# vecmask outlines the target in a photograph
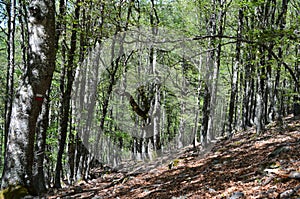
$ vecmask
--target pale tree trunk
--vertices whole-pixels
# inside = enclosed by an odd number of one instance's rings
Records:
[[[207,136],[209,132],[210,127],[212,127],[212,117],[211,112],[213,107],[211,107],[212,101],[213,101],[212,96],[212,88],[214,84],[214,80],[213,75],[215,70],[216,73],[215,66],[215,40],[214,38],[210,38],[208,42],[208,46],[214,50],[210,50],[207,54],[206,62],[207,70],[205,77],[206,84],[204,90],[205,88],[203,99],[204,97],[204,101],[202,109],[202,116],[201,137],[201,144],[206,147],[208,141]],[[213,37],[216,33],[216,2],[217,1],[213,0],[211,1],[212,5],[212,13],[209,19],[207,19],[207,34]]]
[[[155,84],[153,89],[154,95],[153,117],[153,137],[152,142],[154,150],[155,151],[157,151],[161,149],[160,138],[160,116],[161,114],[160,109],[161,111],[160,102],[160,86],[156,84],[157,83],[159,83],[159,79],[156,79],[157,82],[153,83]],[[150,19],[150,23],[152,27],[152,32],[153,36],[158,34],[158,30],[159,18],[157,12],[156,6],[154,0],[151,0],[152,10],[151,8]],[[157,53],[156,49],[152,48],[150,50],[150,64],[152,67],[150,76],[151,75],[155,75],[157,73],[156,69],[157,61]]]
[[[271,101],[270,105],[271,113],[270,115],[271,119],[281,119],[282,115],[282,112],[280,106],[278,105],[280,102],[280,97],[279,88],[281,76],[281,69],[282,63],[279,62],[276,70],[276,74],[273,91],[273,97],[271,97]],[[286,19],[287,5],[287,1],[283,0],[285,1],[282,1],[282,8],[281,13],[276,21],[277,21],[276,26],[280,28],[280,30],[283,30],[285,28],[286,22],[285,17]],[[278,58],[281,59],[282,59],[283,55],[283,50],[281,46],[279,46],[278,51]],[[284,44],[284,40],[282,40],[282,47]],[[276,5],[277,4],[273,5],[276,6]]]
[[[275,118],[278,118],[278,113],[276,106],[276,97],[274,93],[277,88],[275,87],[276,83],[276,80],[274,85],[273,83],[274,81],[272,77],[273,73],[273,68],[271,64],[270,64],[273,58],[271,54],[269,52],[267,56],[266,71],[266,84],[265,93],[266,91],[265,100],[265,119],[266,123],[272,122]],[[276,1],[272,1],[272,6],[270,1],[267,1],[265,7],[265,14],[267,19],[267,23],[273,25],[275,23],[276,5]],[[274,49],[274,42],[270,42],[270,49]],[[271,29],[271,30],[276,29],[272,25]]]
[[[158,71],[156,70],[157,60],[157,52],[154,48],[150,48],[150,65],[151,67],[149,73],[150,76],[154,76],[155,78],[151,84],[148,91],[148,95],[153,95],[153,98],[149,99],[148,98],[148,103],[153,105],[150,110],[151,119],[150,124],[149,123],[146,130],[150,132],[146,132],[147,136],[146,142],[148,151],[147,149],[146,153],[149,153],[150,159],[151,157],[151,153],[150,148],[153,147],[153,150],[160,153],[161,146],[160,141],[160,114],[161,116],[160,107],[160,90],[159,81],[160,81],[156,75]],[[156,34],[155,31],[154,29],[153,34]]]
[[[26,67],[12,107],[12,113],[7,140],[7,147],[5,153],[5,159],[4,170],[2,178],[2,188],[19,185],[26,187],[30,193],[36,194],[36,190],[33,189],[32,180],[32,169],[34,157],[34,147],[36,124],[38,117],[42,107],[42,101],[51,82],[53,73],[55,66],[55,57],[56,53],[55,44],[55,8],[54,1],[46,0],[42,0],[40,1],[31,1],[29,5],[29,27],[28,31],[29,35],[28,66]]]
[[[180,115],[181,113],[180,119],[178,132],[177,139],[177,147],[180,148],[184,147],[185,141],[184,139],[186,127],[187,120],[186,122],[185,113],[187,104],[185,100],[186,96],[187,95],[185,91],[187,87],[187,83],[185,78],[184,77],[184,73],[185,61],[184,59],[181,68],[182,66],[182,75],[181,84],[180,89],[181,87],[180,98]]]
[[[36,145],[34,146],[36,147],[35,152],[35,163],[33,169],[33,185],[38,195],[45,192],[46,190],[45,178],[44,171],[44,162],[45,154],[46,142],[47,132],[49,120],[49,105],[50,107],[49,100],[49,94],[50,90],[49,90],[45,98],[44,103],[43,103],[41,112],[38,118],[37,125]]]
[[[216,135],[216,130],[215,123],[217,123],[216,113],[217,105],[217,98],[218,88],[219,76],[220,66],[221,64],[222,38],[218,38],[218,44],[216,48],[216,55],[212,55],[211,57],[211,61],[213,64],[213,72],[211,78],[212,84],[211,82],[211,86],[210,93],[211,91],[210,108],[210,113],[208,125],[208,130],[207,134],[210,141],[214,139]],[[222,36],[224,31],[224,21],[226,17],[226,12],[228,5],[229,7],[231,2],[230,1],[227,5],[225,0],[221,1],[217,1],[213,0],[211,2],[215,4],[214,11],[214,12],[218,14],[219,15],[214,14],[212,15],[211,20],[210,34],[215,35],[216,33],[220,36]],[[215,46],[215,42],[216,41],[212,40],[212,46]],[[218,9],[220,11],[217,13]],[[217,4],[218,2],[218,6],[217,8]],[[217,23],[218,21],[218,25],[217,27]]]
[[[159,86],[157,85],[155,85],[155,94],[154,101],[155,99],[154,105],[153,122],[153,132],[154,138],[153,143],[155,152],[156,151],[160,151],[161,149],[161,143],[160,130],[161,122],[160,124],[161,118],[161,112],[160,99]]]
[[[264,117],[263,119],[264,113],[264,84],[262,76],[264,75],[264,71],[259,68],[257,70],[257,83],[256,102],[255,117],[256,133],[259,135],[264,128]],[[264,65],[264,57],[263,59],[262,57],[260,61],[261,65]]]
[[[198,139],[199,121],[200,103],[201,98],[202,82],[201,78],[202,62],[202,57],[200,54],[200,57],[198,69],[198,81],[197,96],[197,105],[194,110],[195,112],[195,117],[193,131],[193,138],[194,138],[193,142],[193,146],[196,147],[199,143],[198,144]]]
[[[236,109],[236,103],[238,88],[238,73],[240,62],[241,46],[241,42],[239,41],[237,41],[236,48],[236,53],[235,60],[233,64],[232,71],[231,89],[231,93],[229,107],[229,114],[228,118],[229,122],[228,125],[229,129],[229,135],[232,135],[234,128],[234,126],[237,124],[234,124],[234,113]],[[241,8],[239,11],[239,19],[238,24],[237,37],[240,38],[241,38],[243,23],[243,11]]]
[[[17,18],[18,16],[18,21],[20,24],[20,35],[21,33],[20,40],[20,47],[22,50],[22,63],[21,66],[23,71],[27,66],[27,58],[28,52],[27,54],[28,34],[28,19],[27,6],[27,2],[23,1],[19,1],[18,4],[18,13]]]
[[[209,102],[207,130],[206,134],[207,138],[206,138],[209,142],[211,138],[211,134],[213,130],[213,124],[214,114],[215,102],[217,85],[219,69],[217,65],[216,58],[216,49],[215,51],[216,45],[216,41],[214,38],[210,38],[212,39],[209,39],[209,47],[213,49],[208,53],[207,62],[208,72],[208,76],[207,81],[209,81],[208,87],[209,97]],[[212,36],[216,34],[217,30],[216,31],[217,13],[216,15],[217,10],[216,6],[216,1],[212,0],[212,13],[209,20],[207,31],[208,35]]]

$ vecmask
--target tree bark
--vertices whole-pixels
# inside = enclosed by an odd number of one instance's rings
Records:
[[[238,90],[238,73],[240,62],[241,46],[241,42],[239,41],[237,41],[236,46],[236,53],[235,60],[232,67],[232,74],[231,87],[231,91],[229,107],[229,114],[228,118],[229,122],[228,126],[229,128],[229,134],[230,136],[233,132],[233,129],[236,124],[233,123],[234,119],[234,115],[236,103],[235,103]],[[239,14],[239,19],[238,24],[237,37],[240,38],[241,38],[243,23],[243,11],[240,7]]]
[[[72,87],[74,79],[74,65],[75,53],[77,46],[77,33],[78,23],[80,11],[80,0],[77,0],[75,6],[75,18],[72,27],[73,25],[71,36],[71,40],[70,49],[68,53],[68,62],[66,67],[67,73],[67,82],[66,89],[62,89],[62,103],[61,101],[62,110],[60,122],[60,134],[59,147],[55,172],[55,178],[54,187],[58,188],[62,187],[60,182],[62,167],[62,159],[65,147],[68,129],[68,125],[70,112],[70,106]]]
[[[35,162],[33,170],[33,182],[34,190],[36,190],[38,195],[39,195],[45,192],[46,190],[45,178],[44,171],[44,159],[45,155],[46,143],[47,132],[49,120],[49,107],[50,105],[49,100],[49,96],[50,88],[46,95],[44,102],[42,106],[42,110],[38,118],[37,127],[36,143],[35,148],[36,146],[35,153]]]
[[[207,131],[206,133],[207,141],[210,141],[213,136],[213,127],[215,108],[216,95],[217,89],[217,85],[219,73],[219,60],[216,60],[219,58],[219,54],[221,49],[221,45],[219,43],[216,47],[216,44],[217,38],[211,38],[208,42],[209,47],[213,49],[214,50],[209,51],[207,56],[208,78],[205,80],[209,82],[208,86],[209,98],[209,108],[207,108],[208,118]],[[208,35],[215,35],[217,32],[217,1],[215,0],[211,0],[212,6],[212,13],[210,17],[208,25],[207,30]],[[222,37],[217,40],[222,41]],[[222,16],[220,19],[221,19],[222,22]],[[217,53],[217,58],[216,56]],[[204,110],[203,113],[205,112]]]
[[[161,114],[160,99],[160,90],[159,86],[155,84],[154,86],[155,88],[151,91],[148,92],[155,92],[150,95],[154,95],[154,105],[152,111],[152,118],[151,118],[153,125],[153,137],[151,138],[154,150],[155,151],[159,150],[161,149],[160,134],[160,118]],[[158,30],[159,18],[157,12],[156,4],[155,4],[154,0],[151,0],[150,25],[151,23],[152,29],[152,33],[153,35],[157,35]],[[151,46],[150,53],[150,64],[151,68],[150,71],[150,75],[154,75],[154,77],[156,73],[157,57],[157,52],[155,48]]]
[[[8,135],[9,127],[11,119],[12,106],[14,90],[13,88],[14,86],[14,81],[15,49],[15,11],[16,1],[12,0],[7,3],[6,8],[8,16],[8,29],[7,40],[8,44],[7,53],[7,58],[8,64],[7,71],[6,84],[5,113],[5,117],[4,138],[4,150],[6,147],[7,139]],[[2,151],[2,146],[0,150]]]
[[[56,54],[55,41],[55,8],[54,1],[48,0],[44,0],[38,1],[34,0],[29,3],[29,27],[28,31],[29,35],[28,66],[24,72],[22,80],[16,94],[16,97],[13,103],[11,121],[7,141],[7,147],[5,153],[5,159],[4,170],[2,178],[2,188],[20,185],[26,187],[31,194],[36,194],[36,190],[33,189],[32,180],[32,169],[34,157],[34,146],[36,126],[37,119],[42,107],[42,101],[51,82],[53,73],[55,66],[55,58]]]
[[[210,92],[208,88],[207,84],[205,84],[204,96],[204,100],[202,110],[202,118],[201,135],[201,144],[204,146],[208,145],[207,144],[207,138],[208,124],[210,109]]]

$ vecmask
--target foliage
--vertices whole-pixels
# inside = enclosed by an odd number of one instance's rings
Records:
[[[260,121],[264,125],[292,112],[294,105],[299,103],[299,51],[299,4],[296,0],[286,1],[250,1],[246,0],[234,1],[183,0],[153,1],[144,0],[112,1],[84,0],[67,2],[65,13],[61,13],[60,2],[56,1],[58,34],[56,68],[52,82],[50,96],[50,109],[46,142],[46,158],[49,164],[47,180],[50,185],[53,181],[54,165],[56,161],[61,133],[61,117],[68,117],[66,146],[64,150],[63,164],[68,168],[72,163],[77,166],[72,177],[67,168],[65,176],[70,179],[74,176],[84,175],[89,160],[95,158],[85,150],[99,151],[100,162],[119,163],[130,153],[135,153],[140,150],[146,151],[149,146],[155,148],[147,138],[154,139],[154,133],[157,133],[157,150],[163,148],[167,151],[177,147],[180,141],[187,145],[192,144],[192,140],[200,140],[200,136],[217,137],[223,135],[232,126],[232,132],[258,125]],[[192,61],[178,54],[178,49],[157,49],[151,46],[125,53],[118,57],[114,57],[104,70],[99,66],[92,68],[94,62],[87,63],[88,57],[93,55],[97,45],[105,42],[107,38],[113,38],[121,32],[134,29],[137,27],[147,27],[170,30],[183,35],[188,42],[187,49],[197,49]],[[3,144],[3,135],[7,67],[6,34],[0,31],[0,126],[1,144]],[[114,91],[120,88],[129,93],[141,110],[148,110],[148,116],[157,112],[153,107],[158,106],[160,116],[157,128],[150,137],[140,136],[138,142],[136,135],[143,135],[143,127],[152,125],[154,121],[146,121],[133,108],[129,99]],[[70,95],[77,91],[76,85],[82,86],[81,92],[82,104],[81,114],[86,117],[78,118],[78,115],[73,115],[74,107],[72,96],[64,96],[70,100],[70,113],[64,113],[63,95],[73,79],[76,83]],[[23,63],[22,58],[22,49],[29,47],[16,41],[16,56],[15,79],[19,79],[22,74]],[[170,82],[155,87],[155,71],[151,71],[151,67],[155,68],[154,62],[167,72]],[[4,4],[1,0],[0,5],[1,30],[6,30],[7,20]],[[209,120],[208,136],[201,130],[205,126],[201,123],[206,116]],[[113,57],[121,44],[117,43],[105,54]],[[96,69],[100,71],[94,79],[80,79],[80,71],[88,78]],[[79,19],[75,15],[76,5],[80,6]],[[22,29],[18,26],[15,38],[20,37]],[[72,53],[71,47],[76,39],[78,45]],[[140,87],[144,87],[144,93],[138,92]],[[92,146],[81,146],[86,141]],[[238,147],[241,143],[237,141],[233,145]],[[75,31],[77,33],[75,38],[71,37]],[[92,117],[89,121],[84,121],[88,117]],[[19,17],[16,24],[21,24]],[[99,57],[100,62],[106,58]],[[75,57],[70,61],[73,52]],[[15,88],[19,84],[15,80]],[[234,73],[237,77],[234,83]]]

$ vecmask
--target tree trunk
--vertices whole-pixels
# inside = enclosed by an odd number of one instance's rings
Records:
[[[49,98],[48,93],[51,91],[49,90],[45,98],[42,108],[42,110],[38,118],[37,127],[36,143],[35,158],[35,162],[33,170],[33,184],[34,188],[37,192],[38,196],[46,191],[45,177],[44,174],[44,162],[46,143],[47,132],[49,120],[49,106],[50,106],[49,102]]]
[[[257,80],[256,85],[257,83],[256,100],[255,118],[256,132],[259,135],[264,128],[264,89],[264,78],[263,80],[264,73],[262,69],[258,68],[257,69]],[[260,62],[263,67],[264,65],[264,58],[261,58]]]
[[[208,42],[209,48],[210,48],[214,49],[208,52],[207,59],[208,75],[207,73],[208,78],[205,80],[209,82],[208,86],[209,98],[209,108],[206,110],[208,114],[208,120],[206,136],[207,141],[210,141],[212,137],[215,107],[216,98],[217,86],[219,71],[219,65],[217,62],[218,57],[216,57],[216,50],[217,48],[217,53],[218,55],[221,49],[220,43],[216,48],[216,39],[214,38],[210,38]],[[212,6],[212,13],[209,20],[207,30],[208,35],[212,36],[216,34],[217,32],[217,4],[216,0],[211,0]]]
[[[160,91],[159,86],[155,84],[157,82],[153,82],[154,89],[148,92],[155,92],[151,94],[155,95],[154,96],[154,104],[152,113],[153,133],[152,142],[154,150],[155,151],[159,150],[161,149],[160,138],[160,118],[161,114],[160,99]],[[152,30],[152,34],[156,36],[158,32],[159,17],[158,16],[156,6],[154,0],[151,0],[150,25],[151,23]],[[150,63],[151,69],[150,76],[153,75],[155,76],[156,72],[157,62],[157,52],[155,48],[151,46],[150,53]],[[158,81],[160,80],[155,79]]]
[[[204,146],[208,145],[207,144],[207,136],[208,124],[210,109],[210,92],[208,88],[207,84],[205,84],[204,97],[204,99],[202,111],[202,118],[201,135],[201,144]]]
[[[228,125],[229,129],[229,135],[232,135],[233,131],[233,129],[236,124],[233,123],[234,115],[236,103],[235,103],[238,90],[238,73],[240,62],[241,46],[241,42],[239,41],[237,41],[236,48],[236,53],[235,60],[233,64],[232,71],[231,90],[230,100],[229,107],[229,114],[228,119],[229,121]],[[243,23],[243,11],[241,8],[239,11],[239,17],[238,26],[237,37],[240,38],[241,38]]]
[[[80,0],[76,1],[75,17],[75,21],[72,26],[73,26],[71,36],[71,40],[70,49],[68,53],[68,61],[66,71],[67,69],[67,81],[66,90],[63,89],[61,106],[63,111],[61,116],[60,125],[60,133],[59,148],[57,158],[56,168],[55,179],[54,187],[59,188],[61,187],[60,178],[61,178],[62,164],[62,159],[65,147],[68,129],[68,125],[70,112],[70,106],[72,87],[74,79],[74,63],[76,47],[77,43],[76,41],[79,16],[80,12]]]
[[[8,27],[7,42],[8,40],[7,57],[8,65],[7,70],[6,85],[5,112],[5,116],[4,137],[5,139],[4,144],[4,150],[6,147],[7,139],[8,135],[9,127],[11,119],[12,106],[14,90],[13,88],[14,86],[14,81],[15,49],[15,11],[16,1],[12,0],[7,3],[6,8],[8,16]],[[2,153],[2,146],[1,148],[1,155]]]
[[[9,131],[7,139],[7,147],[5,153],[5,159],[4,170],[2,178],[2,188],[20,185],[26,187],[30,193],[35,194],[37,193],[32,184],[32,169],[34,157],[34,146],[36,126],[37,119],[42,107],[42,101],[51,82],[53,73],[55,66],[55,57],[56,53],[55,44],[55,8],[54,1],[47,0],[35,1],[36,0],[30,2],[29,7],[29,34],[28,65],[25,69],[23,78],[13,103],[12,110],[11,122],[9,127]]]
[[[195,110],[195,115],[193,131],[193,147],[195,147],[199,144],[198,141],[198,137],[199,121],[200,105],[201,96],[202,84],[201,78],[202,62],[202,56],[200,56],[200,60],[199,61],[200,65],[198,67],[198,78],[197,95],[197,107],[196,105],[194,112]]]

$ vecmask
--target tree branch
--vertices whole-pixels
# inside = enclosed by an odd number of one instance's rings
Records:
[[[203,36],[197,36],[191,39],[194,40],[199,40],[213,38],[217,38],[232,39],[236,40],[235,42],[239,41],[240,42],[251,44],[256,44],[256,45],[264,47],[270,54],[274,59],[280,63],[287,69],[294,81],[298,91],[299,89],[299,81],[291,67],[285,62],[278,57],[270,47],[263,43],[259,41],[254,41],[246,39],[233,36],[221,35],[207,35]]]

